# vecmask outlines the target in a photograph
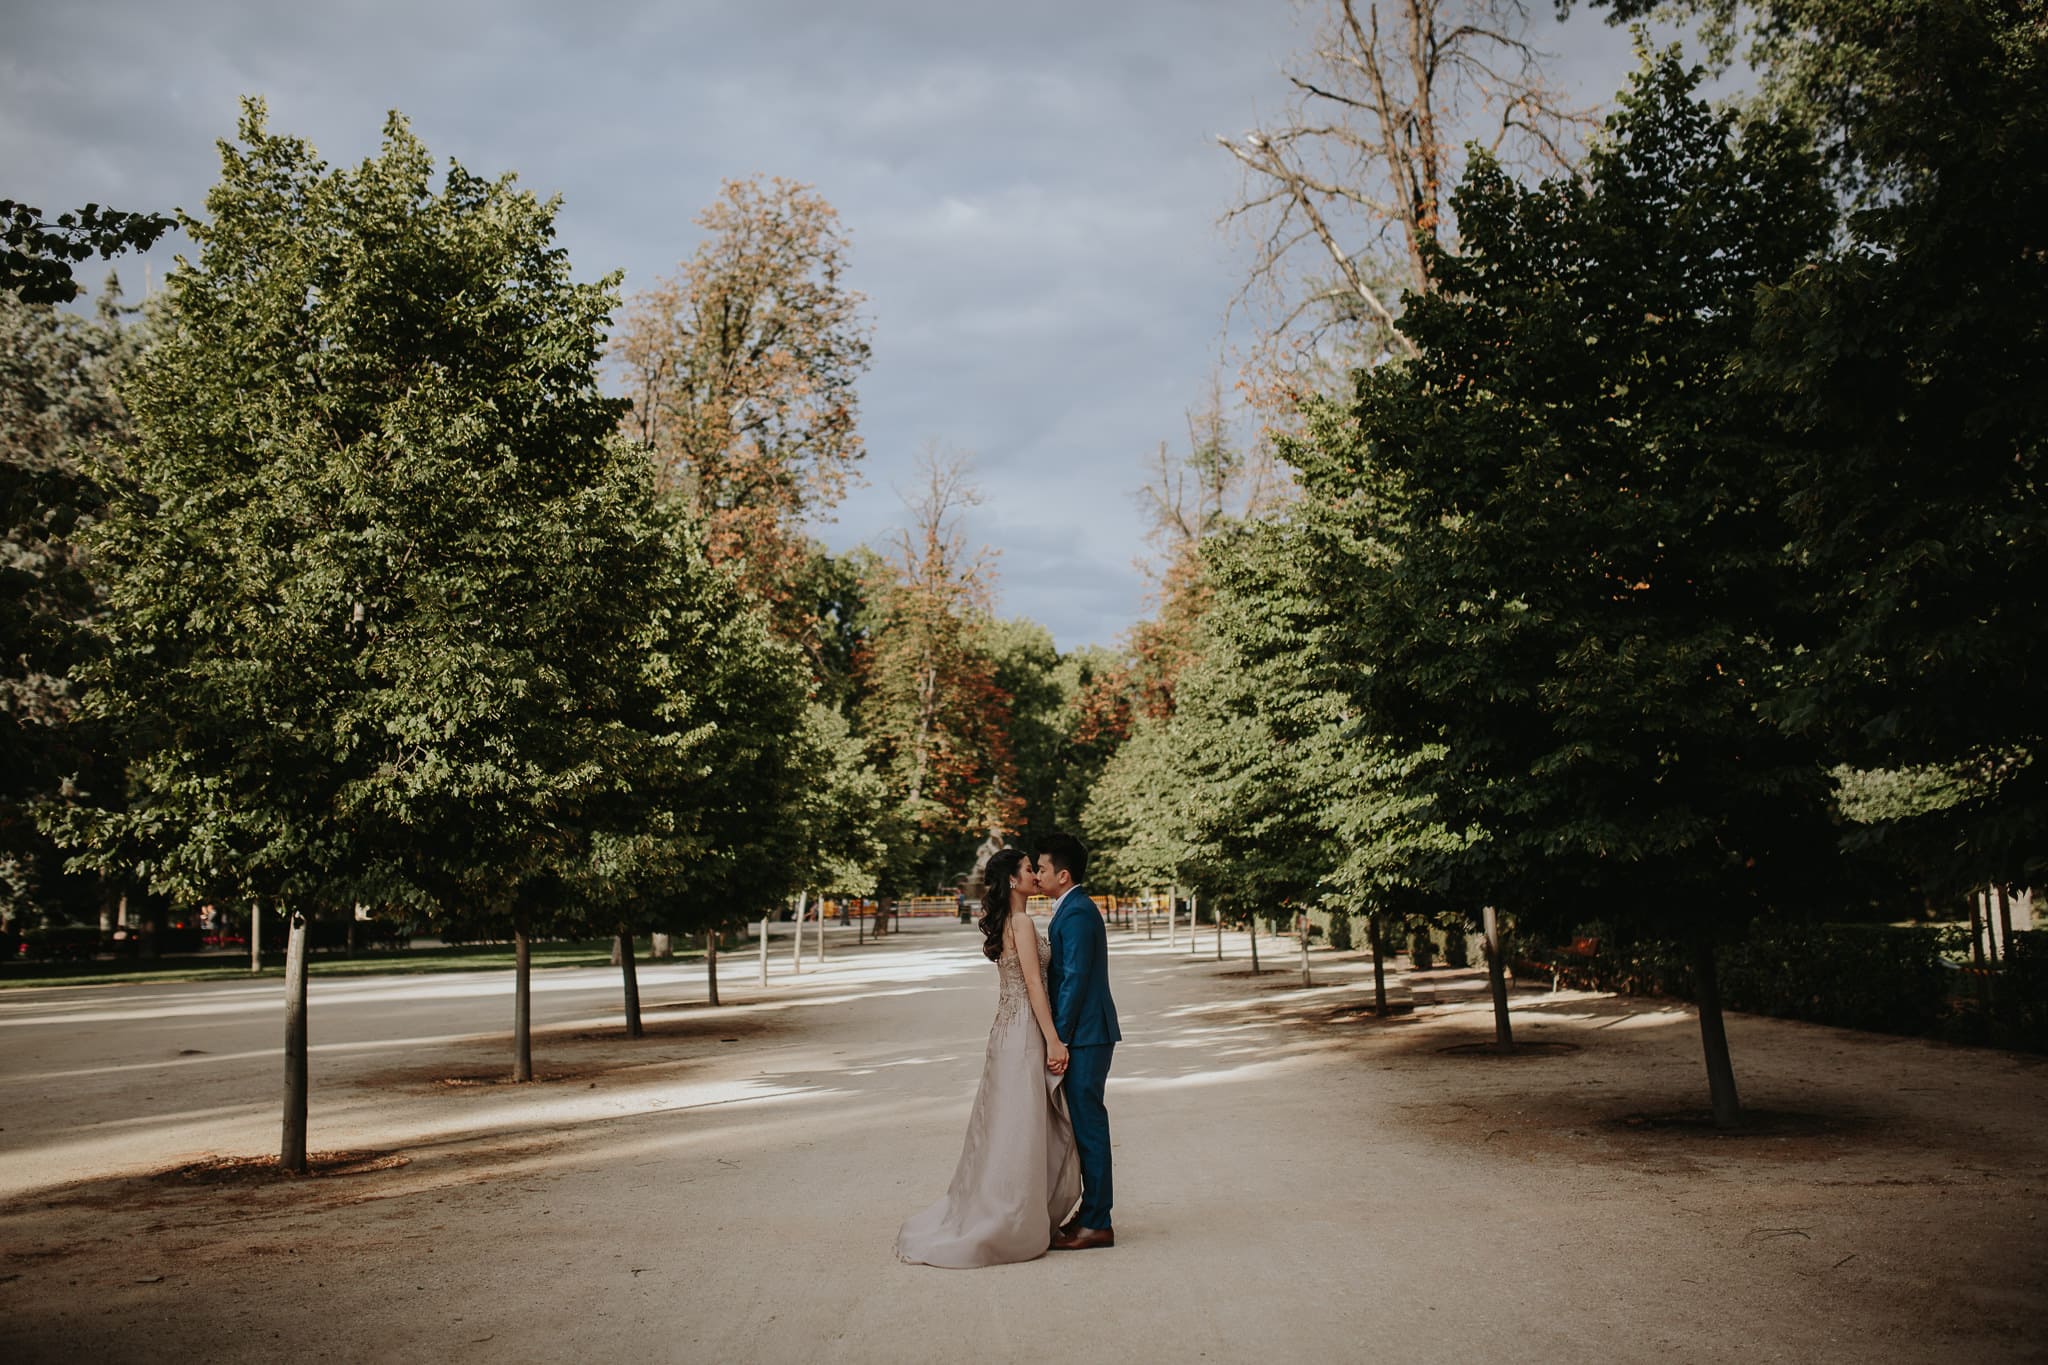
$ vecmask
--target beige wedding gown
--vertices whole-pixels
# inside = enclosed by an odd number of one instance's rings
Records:
[[[1077,1205],[1081,1188],[1078,1160],[1059,1078],[1047,1071],[1044,1041],[1030,1010],[1024,972],[1014,948],[1006,946],[999,964],[999,997],[982,1073],[960,1157],[946,1196],[909,1219],[901,1227],[896,1250],[903,1261],[949,1268],[970,1268],[1030,1260],[1047,1253],[1052,1233]],[[1034,923],[1040,983],[1044,982],[1049,945]]]

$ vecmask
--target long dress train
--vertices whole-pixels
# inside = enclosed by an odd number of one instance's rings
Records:
[[[1046,1253],[1053,1232],[1078,1203],[1081,1181],[1071,1126],[1057,1076],[1046,1071],[1046,1048],[1029,1006],[1024,971],[1014,948],[1006,947],[999,964],[999,997],[982,1073],[960,1157],[946,1195],[903,1223],[895,1250],[903,1261],[952,1268],[969,1268],[1031,1260]],[[1041,986],[1050,952],[1044,932],[1034,924]]]

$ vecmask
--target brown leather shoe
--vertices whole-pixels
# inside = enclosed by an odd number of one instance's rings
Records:
[[[1078,1250],[1114,1247],[1115,1242],[1113,1228],[1095,1229],[1074,1226],[1071,1231],[1064,1229],[1052,1241],[1050,1250]]]

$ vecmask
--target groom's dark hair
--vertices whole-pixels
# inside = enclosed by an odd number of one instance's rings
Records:
[[[1035,856],[1048,860],[1054,867],[1071,875],[1075,884],[1079,885],[1083,880],[1088,861],[1088,851],[1077,838],[1063,832],[1055,832],[1038,839],[1034,850]]]

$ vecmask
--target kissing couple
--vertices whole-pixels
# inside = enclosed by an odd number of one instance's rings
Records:
[[[946,1195],[903,1223],[896,1253],[905,1262],[952,1268],[970,1268],[1032,1260],[1050,1251],[1113,1247],[1110,1132],[1103,1094],[1115,1044],[1121,1037],[1108,979],[1105,926],[1100,911],[1080,885],[1087,866],[1087,849],[1070,834],[1053,834],[1040,841],[1032,854],[1008,847],[988,859],[981,920],[984,955],[997,965],[1000,994],[962,1151]],[[1025,907],[1034,894],[1056,901],[1047,928],[1039,929]]]

